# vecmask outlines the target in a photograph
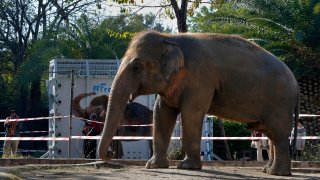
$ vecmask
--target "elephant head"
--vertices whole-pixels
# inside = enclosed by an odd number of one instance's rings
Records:
[[[72,102],[73,106],[73,114],[78,117],[86,119],[92,119],[93,115],[98,122],[104,122],[105,118],[106,111],[108,102],[108,96],[106,95],[96,96],[98,97],[93,98],[88,107],[85,108],[85,109],[80,106],[80,101],[85,98],[89,96],[95,95],[94,91],[93,93],[86,93],[80,94],[74,98]],[[99,127],[97,131],[100,132],[102,129],[102,127]]]
[[[126,107],[128,100],[132,101],[139,95],[153,94],[157,93],[159,94],[166,93],[170,98],[170,93],[174,96],[175,91],[179,89],[176,85],[179,78],[183,75],[184,57],[181,49],[177,43],[169,36],[162,35],[159,33],[153,31],[137,34],[132,40],[124,56],[111,88],[105,123],[102,134],[102,138],[99,145],[99,155],[102,160],[106,160],[111,159],[110,152],[108,156],[106,151],[119,125]]]

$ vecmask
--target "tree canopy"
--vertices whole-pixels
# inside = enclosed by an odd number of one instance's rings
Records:
[[[58,0],[50,0],[46,1],[40,0],[5,0],[0,2],[0,58],[1,70],[0,85],[4,90],[0,94],[2,100],[0,103],[1,111],[1,115],[5,117],[10,108],[16,108],[21,117],[30,116],[40,116],[47,113],[46,93],[45,80],[47,77],[48,64],[51,59],[56,57],[101,59],[121,57],[133,33],[145,29],[156,29],[160,31],[168,30],[163,27],[161,23],[154,23],[155,14],[137,15],[121,14],[117,16],[107,17],[99,15],[97,5],[102,1],[90,0],[72,0],[68,1]]]
[[[203,32],[215,32],[241,35],[250,40],[256,42],[287,63],[298,77],[308,74],[312,74],[320,65],[320,0],[295,0],[291,1],[281,0],[259,1],[251,0],[238,0],[236,1],[217,1],[211,9],[204,7],[191,21],[192,27],[192,31]]]

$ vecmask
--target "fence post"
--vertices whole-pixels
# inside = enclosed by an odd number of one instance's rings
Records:
[[[71,152],[71,143],[72,127],[72,115],[73,105],[72,105],[74,85],[74,71],[72,68],[71,75],[71,80],[70,95],[71,93],[70,98],[70,107],[69,122],[69,134],[68,149],[68,158],[70,158]]]

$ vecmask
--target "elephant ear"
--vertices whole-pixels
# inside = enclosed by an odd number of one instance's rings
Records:
[[[184,58],[183,53],[180,47],[177,43],[169,41],[164,40],[162,44],[163,48],[162,49],[162,62],[161,67],[162,73],[164,76],[167,82],[169,82],[171,78],[181,70],[184,66]]]

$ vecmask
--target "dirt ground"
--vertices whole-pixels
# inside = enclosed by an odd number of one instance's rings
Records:
[[[185,180],[204,179],[274,179],[320,179],[320,173],[319,169],[293,169],[293,175],[288,177],[283,177],[268,175],[261,172],[261,167],[224,167],[204,166],[202,170],[196,171],[176,169],[176,167],[172,166],[168,169],[146,169],[142,166],[132,166],[117,164],[100,165],[97,169],[93,164],[85,165],[30,165],[10,167],[4,167],[0,168],[0,179],[24,179],[28,180],[41,179],[60,179],[64,180],[79,179],[87,180],[104,179],[110,179],[114,180],[121,179],[136,179],[140,180],[169,179]]]

